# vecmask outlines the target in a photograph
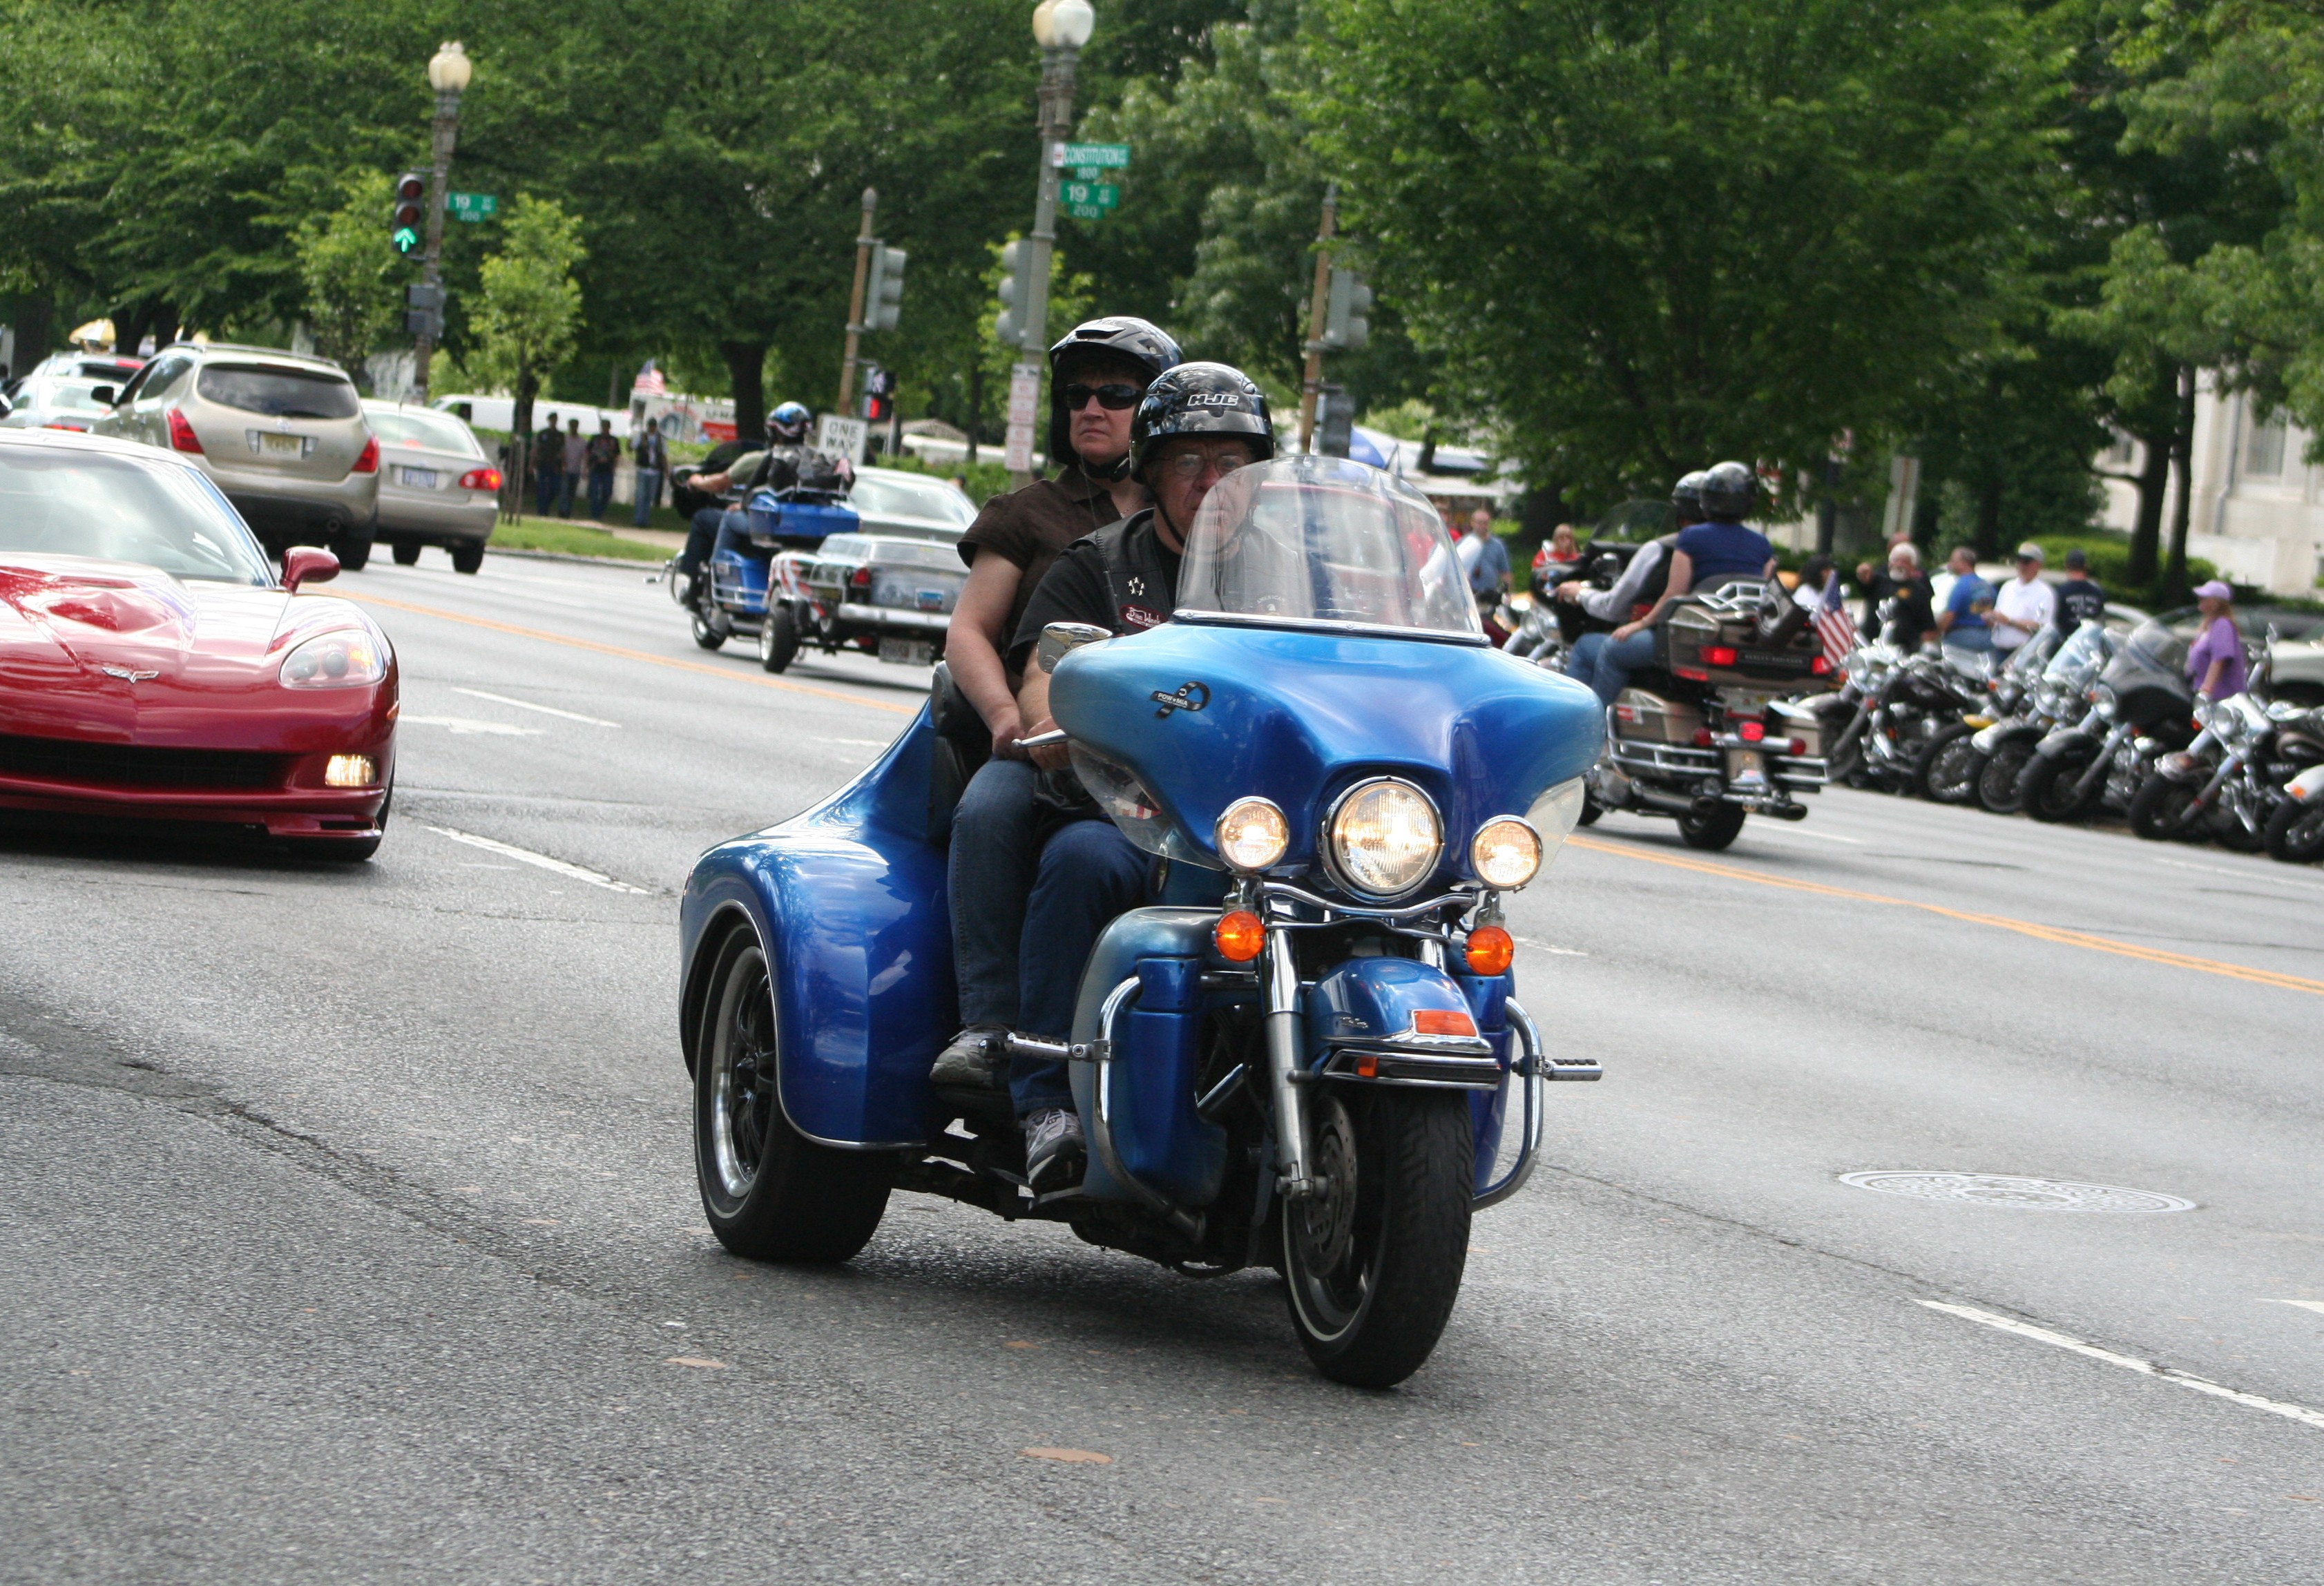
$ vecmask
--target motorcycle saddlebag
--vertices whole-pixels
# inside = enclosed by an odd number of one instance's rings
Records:
[[[1687,701],[1671,699],[1637,688],[1626,688],[1618,697],[1613,709],[1619,734],[1626,739],[1674,745],[1693,745],[1696,733],[1705,725],[1702,712]]]

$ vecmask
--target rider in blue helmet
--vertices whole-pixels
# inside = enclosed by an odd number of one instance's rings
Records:
[[[737,457],[722,472],[694,476],[692,488],[714,497],[739,485],[745,499],[758,488],[782,489],[799,483],[803,468],[819,457],[807,445],[813,414],[803,403],[788,400],[768,414],[765,422],[766,446]],[[747,517],[737,509],[713,505],[695,512],[687,544],[677,560],[680,576],[695,581],[709,558],[747,533]],[[852,480],[852,470],[844,458],[836,460],[835,468],[843,485]]]

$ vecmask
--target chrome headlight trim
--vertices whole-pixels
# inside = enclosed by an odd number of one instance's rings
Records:
[[[1291,835],[1288,823],[1280,807],[1267,798],[1255,796],[1236,799],[1223,810],[1213,825],[1214,848],[1220,860],[1231,872],[1245,875],[1260,874],[1281,862],[1288,848]],[[1235,845],[1230,836],[1231,825],[1266,825],[1271,816],[1272,850],[1245,851],[1238,857],[1230,848]]]
[[[1497,890],[1518,890],[1538,877],[1546,857],[1546,848],[1540,831],[1525,818],[1512,815],[1501,815],[1482,823],[1470,844],[1470,859],[1472,871],[1482,883]],[[1515,871],[1506,870],[1501,877],[1489,872],[1485,847],[1488,836],[1499,827],[1514,827],[1531,842],[1531,863],[1523,865],[1523,873],[1511,879],[1502,879]]]
[[[1444,846],[1443,815],[1424,789],[1404,779],[1388,775],[1363,779],[1342,791],[1327,808],[1323,822],[1323,840],[1319,844],[1326,873],[1344,890],[1353,897],[1379,902],[1390,902],[1411,896],[1424,886],[1442,862]],[[1434,828],[1434,840],[1427,857],[1406,885],[1391,891],[1381,891],[1363,886],[1352,877],[1344,858],[1339,827],[1342,817],[1351,803],[1369,790],[1389,786],[1417,798],[1427,813]]]

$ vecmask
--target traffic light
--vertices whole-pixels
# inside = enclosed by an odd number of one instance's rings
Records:
[[[1314,450],[1321,455],[1343,458],[1350,456],[1352,443],[1353,405],[1349,400],[1343,386],[1333,383],[1323,383],[1320,388],[1317,428],[1314,438]]]
[[[1369,313],[1374,299],[1372,290],[1352,271],[1335,265],[1331,269],[1325,323],[1322,339],[1324,347],[1340,352],[1361,349],[1369,340]]]
[[[423,282],[407,284],[407,310],[405,320],[407,334],[438,340],[442,335],[444,294],[441,285]]]
[[[391,241],[399,254],[407,256],[419,253],[424,245],[425,204],[428,179],[423,172],[407,171],[396,178],[392,206]]]
[[[866,285],[865,326],[867,330],[884,331],[897,327],[908,255],[904,251],[876,243],[872,248]]]
[[[884,424],[890,417],[894,408],[895,373],[874,365],[869,371],[866,377],[862,416],[867,421]]]
[[[1005,346],[1027,346],[1033,282],[1034,244],[1030,238],[1021,238],[1007,244],[1002,251],[1003,272],[998,292],[1002,308],[996,328],[999,338]]]

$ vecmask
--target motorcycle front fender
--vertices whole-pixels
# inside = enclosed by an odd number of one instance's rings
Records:
[[[2035,750],[2036,756],[2045,759],[2069,759],[2079,761],[2095,752],[2102,741],[2096,734],[2076,728],[2055,729],[2042,738]]]
[[[2018,741],[2038,739],[2042,730],[2032,724],[2004,720],[1981,729],[1973,735],[1971,742],[1977,752],[1989,757],[2006,743]]]
[[[2324,763],[2307,769],[2284,785],[2283,791],[2288,798],[2303,802],[2324,798]]]

